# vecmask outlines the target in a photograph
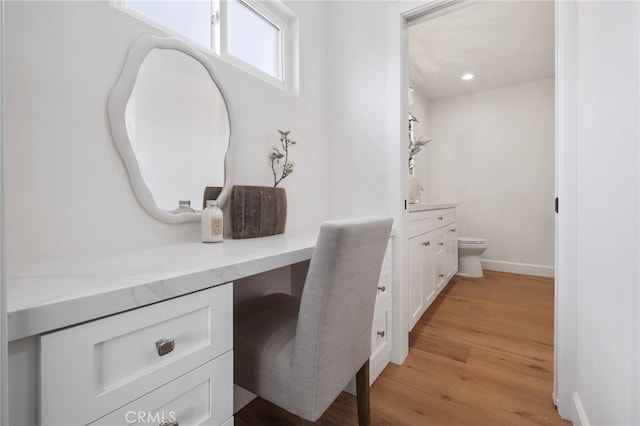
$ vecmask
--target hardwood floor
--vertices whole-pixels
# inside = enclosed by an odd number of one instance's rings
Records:
[[[487,271],[482,279],[454,277],[409,334],[409,356],[401,367],[390,363],[371,388],[371,425],[568,425],[558,415],[552,401],[553,365],[553,317],[554,295],[552,279]],[[259,398],[236,414],[235,426],[274,425],[299,425],[299,419]],[[343,392],[322,417],[322,425],[357,425],[356,398]]]

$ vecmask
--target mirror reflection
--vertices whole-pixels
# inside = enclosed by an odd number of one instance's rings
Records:
[[[126,106],[125,116],[127,132],[141,173],[159,209],[172,212],[176,210],[180,201],[190,201],[193,208],[199,210],[202,202],[205,186],[225,186],[225,157],[229,143],[230,131],[228,111],[221,93],[207,70],[198,60],[177,50],[155,48],[150,50],[140,66],[133,90]]]

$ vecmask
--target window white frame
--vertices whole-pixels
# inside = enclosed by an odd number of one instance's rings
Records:
[[[112,6],[169,35],[175,37],[215,58],[219,59],[259,79],[298,96],[299,92],[299,59],[298,48],[299,18],[279,0],[237,0],[278,29],[278,44],[277,73],[275,77],[235,57],[228,52],[227,29],[227,0],[211,0],[212,12],[211,22],[212,26],[211,37],[211,48],[202,45],[151,19],[137,12],[126,7],[123,0],[111,0]]]

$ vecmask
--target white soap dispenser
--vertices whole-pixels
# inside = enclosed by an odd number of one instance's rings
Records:
[[[203,243],[218,242],[223,242],[223,213],[219,206],[218,200],[206,200],[206,208],[202,211],[201,228],[201,238]]]

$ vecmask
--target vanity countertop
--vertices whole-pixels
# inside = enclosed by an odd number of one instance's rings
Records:
[[[409,212],[436,210],[457,207],[457,203],[422,203],[418,204],[409,204]]]
[[[319,228],[288,232],[284,234],[267,237],[239,240],[228,239],[219,244],[204,244],[200,242],[190,242],[168,245],[137,251],[108,256],[81,257],[15,264],[8,268],[8,327],[9,341],[38,334],[160,301],[310,259],[317,239]]]

